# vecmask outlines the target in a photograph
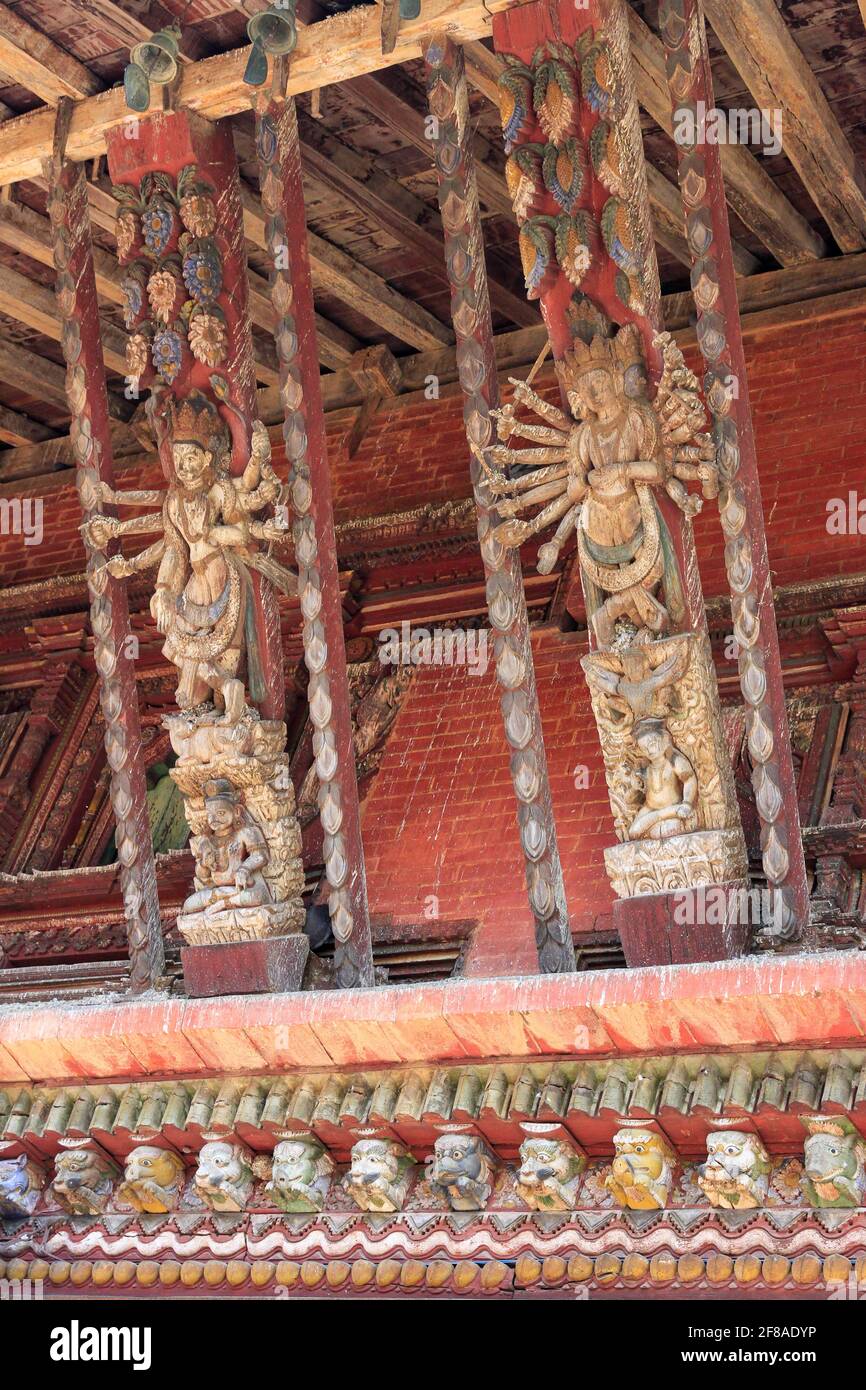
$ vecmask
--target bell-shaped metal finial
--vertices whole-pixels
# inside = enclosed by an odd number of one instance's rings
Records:
[[[295,0],[275,0],[267,9],[256,14],[248,22],[247,31],[252,47],[244,75],[244,81],[247,85],[260,86],[267,80],[268,64],[268,55],[276,56],[287,55],[293,51],[297,42],[297,32],[295,18]]]
[[[170,26],[155,33],[132,49],[129,63],[124,72],[124,88],[127,106],[134,111],[146,111],[150,103],[150,83],[161,86],[172,82],[177,76],[180,32],[176,26]]]

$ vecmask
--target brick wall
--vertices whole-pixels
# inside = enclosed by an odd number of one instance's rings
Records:
[[[510,772],[492,661],[484,675],[471,675],[466,667],[420,667],[388,742],[384,757],[363,809],[363,827],[371,913],[403,923],[418,922],[421,935],[426,921],[478,922],[467,964],[468,974],[500,974],[535,968],[534,930],[527,902]],[[611,895],[602,864],[602,849],[615,841],[593,717],[579,660],[587,648],[572,636],[547,631],[534,634],[533,645],[555,814],[572,924],[580,930],[609,927]]]

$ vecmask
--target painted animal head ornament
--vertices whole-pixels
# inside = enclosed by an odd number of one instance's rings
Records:
[[[665,1138],[651,1129],[625,1127],[614,1135],[615,1156],[605,1184],[619,1205],[633,1209],[654,1209],[666,1207],[676,1164],[676,1156]]]
[[[567,1210],[574,1206],[584,1160],[571,1142],[561,1137],[532,1135],[523,1141],[520,1148],[520,1165],[517,1176],[518,1192],[531,1207],[540,1210]]]

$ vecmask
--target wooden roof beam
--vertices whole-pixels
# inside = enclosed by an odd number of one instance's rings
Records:
[[[403,244],[413,247],[438,268],[442,258],[443,246],[440,214],[397,181],[377,171],[373,160],[360,155],[303,112],[297,111],[304,169],[321,185],[336,193],[393,235]],[[537,311],[522,294],[517,294],[488,274],[491,304],[505,317],[518,324],[529,324],[537,319]]]
[[[760,108],[780,113],[783,149],[844,253],[866,247],[866,177],[815,76],[773,0],[704,0],[704,9],[718,37]]]
[[[26,446],[43,443],[55,437],[53,430],[30,418],[5,406],[0,406],[0,439],[9,446]]]
[[[56,105],[61,97],[79,98],[90,97],[102,90],[103,84],[100,79],[70,54],[4,4],[0,3],[0,68],[16,82],[49,105]]]
[[[725,145],[720,147],[727,202],[743,224],[759,239],[783,266],[794,266],[826,255],[825,243],[772,180],[755,156],[745,146]],[[663,44],[629,5],[628,18],[638,100],[640,104],[664,131],[673,138],[673,123]]]
[[[426,116],[384,83],[371,76],[361,76],[353,81],[351,91],[365,102],[373,115],[391,128],[395,133],[420,150],[429,160],[431,153],[431,143],[426,132]],[[490,212],[505,216],[513,222],[515,218],[501,166],[500,155],[487,140],[476,134],[472,143],[479,197]]]
[[[492,15],[509,7],[513,0],[426,0],[417,19],[402,21],[393,53],[381,53],[380,14],[377,6],[361,6],[298,29],[298,44],[292,56],[287,87],[289,96],[310,91],[420,57],[422,38],[437,28],[447,30],[457,43],[489,35]],[[250,48],[249,44],[235,50],[183,66],[177,93],[177,103],[212,119],[249,110],[249,89],[242,80]],[[51,155],[54,123],[53,111],[41,109],[16,118],[0,126],[0,186],[40,175],[42,160]],[[66,150],[70,160],[85,161],[105,152],[105,132],[130,118],[121,87],[75,102]]]
[[[394,290],[383,279],[307,228],[307,233],[313,285],[317,288],[332,294],[386,332],[420,349],[432,349],[452,341],[451,332],[427,311]],[[264,212],[260,200],[249,187],[242,184],[245,235],[257,246],[267,250]]]

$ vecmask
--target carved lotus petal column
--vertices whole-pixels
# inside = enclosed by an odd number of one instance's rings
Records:
[[[511,750],[511,774],[518,805],[518,822],[530,904],[534,918],[539,967],[544,973],[574,970],[575,964],[556,838],[520,563],[517,551],[506,549],[492,533],[500,520],[475,452],[471,453],[471,474],[477,509],[478,533],[487,581],[486,587],[506,738]],[[500,403],[476,180],[469,140],[467,95],[462,52],[443,36],[434,37],[424,48],[429,109],[435,120],[434,149],[460,381],[465,396],[464,417],[471,450],[485,449],[494,438],[490,410]]]
[[[284,433],[303,624],[305,662],[310,674],[308,691],[314,758],[320,785],[319,799],[330,916],[336,944],[335,961],[338,984],[349,987],[374,984],[369,920],[332,505],[319,374],[296,116],[293,101],[271,101],[257,111],[257,142],[262,200],[267,217],[266,235],[274,266],[272,294],[276,316],[275,332],[284,415]]]
[[[87,571],[95,660],[100,682],[100,701],[105,724],[105,745],[110,774],[110,797],[116,821],[116,838],[130,954],[131,987],[138,992],[152,986],[164,970],[164,950],[146,794],[146,783],[134,667],[128,641],[130,629],[127,595],[122,583],[100,571],[101,557],[88,545]],[[46,164],[58,302],[63,320],[62,344],[67,367],[67,394],[72,415],[71,430],[78,492],[85,521],[98,509],[100,484],[113,485],[113,463],[85,174],[83,168],[61,157]]]
[[[659,13],[674,120],[680,134],[677,144],[678,170],[686,221],[686,237],[692,257],[691,281],[698,315],[697,340],[707,368],[703,384],[713,418],[721,485],[718,507],[725,537],[725,561],[731,594],[733,631],[739,650],[740,685],[746,709],[748,747],[753,766],[752,780],[760,822],[763,867],[769,885],[780,897],[773,919],[784,936],[796,936],[808,919],[808,891],[773,600],[728,221],[718,145],[699,140],[698,104],[707,112],[715,106],[701,0],[664,0]]]

